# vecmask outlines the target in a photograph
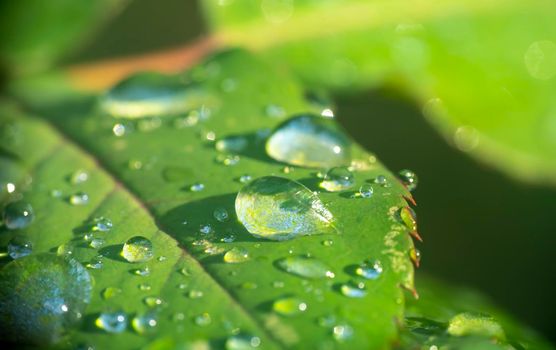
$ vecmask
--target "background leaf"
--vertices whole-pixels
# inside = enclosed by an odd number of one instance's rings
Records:
[[[455,146],[522,179],[554,183],[556,168],[554,100],[556,65],[556,31],[551,23],[555,7],[548,1],[447,1],[425,0],[409,5],[404,1],[293,1],[262,0],[226,2],[206,0],[205,5],[216,36],[224,43],[245,45],[266,52],[268,56],[288,61],[303,80],[313,86],[326,86],[343,92],[382,85],[393,85],[415,98],[422,107],[425,115]]]
[[[133,349],[154,339],[153,348],[174,348],[178,344],[199,339],[214,339],[219,344],[238,327],[244,332],[258,336],[267,347],[308,348],[319,342],[324,346],[334,346],[333,325],[347,323],[354,331],[353,338],[337,347],[383,348],[394,340],[397,333],[396,320],[402,318],[404,301],[400,285],[413,289],[413,267],[408,256],[413,246],[406,227],[396,219],[395,210],[407,204],[403,197],[410,194],[383,166],[356,146],[353,156],[363,168],[355,172],[356,186],[344,193],[319,193],[320,197],[336,218],[341,234],[307,236],[283,243],[254,239],[236,222],[233,208],[235,195],[242,186],[237,179],[246,173],[255,178],[271,174],[298,180],[316,191],[315,170],[296,168],[283,173],[284,165],[269,159],[262,150],[262,144],[251,144],[236,166],[220,165],[211,140],[239,134],[256,141],[256,132],[274,127],[287,116],[302,112],[321,110],[306,100],[302,88],[283,70],[274,68],[241,51],[219,54],[182,76],[210,97],[201,109],[194,109],[189,116],[210,111],[210,118],[191,127],[181,127],[184,115],[159,119],[161,124],[151,119],[134,121],[116,120],[99,109],[98,96],[68,92],[56,79],[28,86],[25,104],[45,119],[18,117],[22,141],[13,151],[33,170],[34,186],[24,197],[36,207],[37,219],[25,232],[34,242],[35,251],[48,251],[69,240],[81,241],[81,226],[92,218],[102,215],[114,220],[114,228],[105,235],[106,245],[98,251],[83,246],[75,255],[84,263],[99,253],[105,255],[103,269],[91,271],[96,280],[95,296],[82,329],[73,335],[71,342],[83,340],[101,347],[117,345]],[[129,331],[113,337],[90,327],[97,313],[121,307],[130,314],[147,310],[141,300],[148,295],[160,297],[169,306],[160,310],[158,332],[151,336],[140,336]],[[118,253],[126,239],[137,234],[152,238],[157,256],[163,255],[166,260],[146,263],[152,269],[149,277],[138,277],[129,271],[137,267],[121,260]],[[275,264],[278,259],[308,254],[331,266],[335,274],[333,281],[308,281],[278,269]],[[339,285],[353,279],[353,266],[368,258],[381,260],[385,270],[379,280],[367,282],[367,297],[360,299],[348,298],[339,292]],[[268,308],[277,298],[290,295],[302,298],[309,308],[301,315],[285,319]],[[380,175],[385,175],[391,187],[375,186],[375,193],[370,199],[352,198],[353,191]],[[237,265],[223,263],[222,254],[235,246],[249,251],[252,260]],[[66,177],[81,168],[90,172],[90,179],[81,185],[69,185]],[[89,193],[90,203],[85,206],[70,206],[66,197],[78,191]],[[106,287],[121,287],[122,293],[113,300],[102,300],[99,293]],[[136,130],[118,138],[113,133],[114,123],[122,123]],[[201,243],[200,225],[212,225],[214,233],[209,242]],[[200,328],[191,320],[205,312],[211,315],[212,324]],[[229,223],[220,223],[214,217],[214,211],[222,206],[231,216]],[[269,104],[280,106],[286,113],[274,118],[266,112]],[[320,326],[318,320],[332,315],[337,319],[332,324]],[[193,192],[188,189],[196,182],[204,183],[204,191]],[[194,299],[186,297],[194,289],[204,292],[202,298]],[[54,199],[49,194],[52,189],[60,189],[65,197]],[[152,289],[148,293],[138,290],[139,283],[149,283]],[[184,322],[172,321],[177,312],[184,314]],[[236,237],[233,243],[220,241],[232,233]],[[4,245],[10,235],[2,235]],[[180,283],[186,283],[185,290],[178,287]],[[179,273],[183,266],[188,276]],[[15,115],[9,109],[3,115]]]

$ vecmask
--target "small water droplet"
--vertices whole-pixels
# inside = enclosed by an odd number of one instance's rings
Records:
[[[276,288],[283,288],[285,285],[283,281],[273,281],[272,284],[273,287]]]
[[[199,229],[199,232],[206,235],[213,233],[214,231],[211,225],[207,224],[203,224],[205,225],[201,225]]]
[[[121,137],[128,133],[129,133],[128,127],[126,127],[126,124],[122,123],[115,123],[113,126],[112,130],[113,134],[117,137]]]
[[[285,178],[273,176],[269,176],[256,179],[243,187],[236,198],[235,205],[236,213],[239,220],[253,236],[275,240],[283,240],[290,239],[303,235],[317,234],[335,232],[332,215],[317,196],[302,184]]]
[[[236,90],[238,84],[236,80],[231,78],[227,78],[222,81],[221,86],[222,91],[227,92],[231,92]]]
[[[334,121],[322,117],[310,115],[302,115],[291,119],[278,126],[267,140],[266,147],[267,154],[274,159],[291,165],[315,168],[329,168],[337,166],[349,165],[351,161],[351,153],[349,140]]]
[[[382,187],[386,188],[391,186],[387,178],[383,175],[380,175],[376,177],[373,182],[376,184],[381,186]]]
[[[162,124],[162,120],[160,118],[156,117],[151,117],[153,118],[144,118],[140,119],[137,123],[137,129],[141,132],[149,132],[159,128]]]
[[[418,184],[418,177],[413,171],[405,169],[399,172],[399,175],[402,182],[406,187],[409,191],[411,191],[415,190]]]
[[[417,231],[417,225],[416,214],[414,210],[409,207],[403,207],[398,210],[398,216],[400,221],[411,231]]]
[[[335,340],[339,341],[340,342],[346,341],[352,338],[354,333],[353,328],[350,326],[346,324],[339,324],[335,326],[334,326],[332,330],[332,334]]]
[[[165,303],[164,302],[161,298],[154,296],[148,296],[143,299],[144,302],[147,306],[152,308],[161,306]]]
[[[183,313],[179,312],[174,314],[173,313],[172,320],[175,322],[180,322],[184,320],[185,320],[185,314]]]
[[[97,256],[97,257],[92,258],[90,262],[86,264],[86,267],[90,269],[94,269],[97,270],[102,268],[103,266],[102,256]]]
[[[323,241],[322,240],[322,245],[327,246],[325,247],[329,247],[333,245],[334,241],[332,239],[328,239]]]
[[[469,152],[474,150],[479,145],[480,141],[480,135],[478,131],[474,127],[468,126],[459,126],[454,133],[454,138],[453,138],[455,146],[460,150],[464,152]]]
[[[62,191],[57,189],[54,189],[50,191],[50,196],[54,198],[58,198],[62,197],[63,193]]]
[[[147,333],[154,331],[154,330],[158,324],[158,321],[155,312],[148,312],[141,315],[136,315],[132,320],[131,324],[134,331],[141,335]]]
[[[241,158],[237,155],[228,155],[220,154],[216,156],[215,161],[219,164],[221,164],[227,166],[233,166],[238,164]]]
[[[225,254],[223,258],[226,263],[240,263],[248,261],[250,259],[248,251],[244,248],[238,247],[234,247]]]
[[[241,176],[238,179],[239,182],[243,184],[245,184],[251,181],[252,179],[251,175],[246,174]]]
[[[101,294],[102,298],[106,300],[111,299],[121,294],[122,292],[123,291],[119,288],[115,287],[108,287],[104,289]]]
[[[89,195],[83,192],[78,192],[70,196],[69,201],[72,205],[85,205],[89,203]]]
[[[191,299],[198,299],[203,297],[204,295],[204,293],[202,291],[198,290],[192,290],[188,292],[187,296]]]
[[[274,104],[270,104],[265,107],[264,111],[267,116],[273,118],[282,118],[286,116],[286,112],[284,108],[281,106]]]
[[[334,118],[335,115],[334,114],[333,110],[330,108],[324,108],[321,112],[321,116],[328,118]]]
[[[92,290],[91,277],[86,269],[75,260],[67,260],[54,254],[40,253],[27,256],[10,262],[4,265],[0,272],[1,308],[0,326],[2,330],[2,340],[22,344],[31,342],[40,347],[57,342],[75,324],[81,319],[87,305],[90,301]]]
[[[421,253],[418,249],[414,248],[411,248],[409,252],[410,258],[415,264],[418,267],[420,265],[421,257]]]
[[[146,283],[142,283],[138,285],[139,290],[144,291],[150,291],[151,289],[151,285]]]
[[[362,198],[371,198],[374,192],[374,189],[372,185],[366,183],[361,186],[359,190],[359,196]]]
[[[310,258],[303,256],[293,256],[278,260],[276,263],[278,267],[287,272],[301,277],[313,279],[329,278],[333,278],[336,276],[327,265],[321,261],[314,258]]]
[[[75,185],[80,184],[86,182],[89,178],[89,173],[82,169],[80,169],[76,171],[70,176],[70,182]]]
[[[307,310],[307,304],[303,301],[297,298],[293,297],[284,297],[286,298],[281,298],[273,302],[273,311],[281,315],[286,316],[293,316],[301,313]]]
[[[139,160],[135,159],[132,159],[128,161],[128,168],[132,170],[141,170],[143,167],[143,162]]]
[[[151,272],[149,267],[142,267],[144,268],[134,270],[133,273],[138,276],[143,276],[141,277],[149,276]]]
[[[367,292],[365,288],[365,284],[362,282],[358,282],[350,281],[350,282],[342,284],[340,288],[341,293],[346,296],[352,298],[361,298],[366,296]]]
[[[239,335],[234,335],[230,337],[226,340],[225,347],[226,350],[246,350],[258,348],[260,346],[261,342],[260,338],[255,336],[248,335],[242,334],[237,334]]]
[[[210,314],[205,312],[206,313],[203,313],[194,317],[194,323],[198,326],[204,327],[209,326],[212,322],[212,320]]]
[[[196,125],[199,121],[199,114],[197,113],[192,113],[184,117],[174,119],[174,127],[179,129],[184,128],[188,128]]]
[[[220,152],[236,154],[244,152],[247,148],[249,144],[248,139],[242,136],[231,136],[218,140],[215,144],[215,149]]]
[[[190,187],[190,191],[195,192],[199,192],[204,190],[205,188],[204,184],[198,182],[193,184]]]
[[[355,273],[360,276],[366,279],[375,280],[379,278],[383,271],[382,264],[377,259],[373,261],[366,261],[356,267]]]
[[[328,314],[323,316],[322,316],[317,319],[317,322],[320,327],[329,328],[333,328],[337,321],[337,319],[335,315],[333,314]]]
[[[104,217],[100,216],[102,217],[97,217],[93,219],[92,230],[95,231],[105,232],[110,231],[110,230],[113,226],[112,221],[108,218]]]
[[[225,222],[228,221],[229,217],[229,215],[226,209],[222,207],[221,207],[214,209],[213,215],[215,219],[221,222]]]
[[[95,237],[97,238],[92,238],[89,242],[89,246],[94,249],[97,249],[101,247],[105,244],[105,240],[103,238]]]
[[[31,242],[24,236],[17,235],[10,240],[8,244],[7,249],[9,256],[13,259],[18,259],[26,256],[32,253],[33,246]]]
[[[239,288],[247,290],[253,290],[258,288],[258,284],[254,282],[248,281],[246,282],[244,282],[239,285]]]
[[[140,262],[144,262],[152,259],[153,255],[153,249],[152,244],[150,240],[144,237],[140,236],[136,236],[127,240],[124,245],[122,249],[122,256],[129,262],[135,263]]]
[[[334,167],[327,172],[323,180],[319,186],[327,191],[332,192],[336,192],[345,190],[353,186],[355,182],[354,176],[352,172],[346,167]]]
[[[67,243],[65,243],[58,246],[56,252],[58,256],[65,257],[65,258],[70,257],[73,255],[75,248],[73,244],[69,242]]]
[[[24,201],[20,200],[8,204],[4,207],[2,215],[5,227],[11,230],[22,229],[30,225],[34,219],[34,213],[33,209],[30,204]]]
[[[178,76],[168,76],[153,72],[141,72],[130,76],[120,82],[105,93],[100,100],[100,106],[106,113],[114,117],[123,118],[138,118],[185,113],[191,106],[191,100],[187,86],[182,82]]]
[[[167,260],[166,256],[160,256],[156,259],[160,262],[163,262]]]
[[[556,75],[556,43],[549,40],[540,40],[542,41],[537,41],[531,44],[524,55],[524,59],[525,65],[530,75],[535,79],[546,80],[550,79]]]
[[[101,313],[95,321],[95,325],[99,328],[109,333],[121,333],[125,331],[127,327],[128,322],[127,315],[122,311],[118,311],[116,312],[109,312]]]

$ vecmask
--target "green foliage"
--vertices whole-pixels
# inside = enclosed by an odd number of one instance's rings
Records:
[[[334,216],[337,232],[300,237],[288,241],[276,242],[252,237],[235,218],[234,199],[243,185],[237,178],[249,173],[253,179],[272,174],[299,181],[312,190],[318,190],[316,170],[296,167],[284,173],[284,166],[264,154],[264,144],[257,136],[291,115],[319,110],[305,99],[303,90],[285,71],[274,68],[242,51],[231,51],[213,57],[182,76],[196,92],[203,94],[203,107],[185,115],[161,117],[159,125],[151,119],[117,120],[100,110],[98,97],[76,93],[67,95],[56,79],[50,87],[44,78],[40,86],[52,96],[47,102],[37,85],[28,85],[26,105],[39,117],[30,116],[4,103],[4,130],[16,128],[19,141],[5,145],[32,173],[33,183],[23,196],[35,209],[36,220],[22,232],[33,242],[35,252],[49,252],[70,241],[75,245],[74,257],[85,264],[94,261],[98,253],[104,255],[102,269],[90,269],[95,281],[92,301],[81,328],[70,334],[69,343],[92,343],[98,348],[138,348],[152,342],[151,347],[167,349],[208,339],[218,348],[236,330],[259,337],[264,348],[311,348],[318,344],[341,348],[384,348],[397,338],[397,326],[403,319],[404,299],[401,287],[413,289],[413,267],[408,256],[413,246],[406,227],[396,217],[396,209],[407,205],[404,197],[410,194],[379,162],[354,144],[352,154],[356,166],[354,187],[341,193],[319,192],[319,197]],[[130,316],[146,312],[151,308],[143,301],[150,295],[164,300],[162,307],[156,308],[159,323],[155,332],[139,335],[130,329],[120,334],[108,334],[94,327],[94,320],[100,312],[123,310]],[[286,272],[276,265],[280,259],[308,254],[331,267],[335,278],[308,280]],[[349,299],[340,292],[340,285],[356,278],[354,267],[367,259],[379,259],[384,271],[378,279],[366,281],[367,296]],[[212,140],[233,135],[245,136],[251,143],[235,166],[222,165]],[[132,236],[143,236],[152,240],[156,257],[146,263],[130,264],[119,255],[123,243]],[[104,246],[93,250],[82,238],[90,229],[91,220],[101,216],[112,219],[114,227],[108,232],[95,234],[105,240]],[[306,303],[308,310],[291,317],[281,316],[272,310],[273,301],[292,295]],[[353,198],[354,191],[380,175],[385,175],[389,187],[376,186],[372,198]],[[248,261],[235,264],[223,262],[223,254],[233,248],[246,249],[251,257]],[[335,340],[332,333],[335,325],[350,325],[354,337],[343,342]],[[211,116],[191,127],[183,127],[183,117],[206,113]],[[70,205],[70,196],[79,192],[89,194],[87,205]],[[68,178],[79,168],[90,174],[87,182],[73,183]],[[118,122],[136,130],[121,137],[114,136],[113,127]],[[204,327],[196,325],[195,318],[208,312],[212,322]],[[215,209],[224,208],[231,218],[221,223],[215,217]],[[277,117],[267,114],[269,104],[281,107],[286,113]],[[106,301],[101,295],[110,286],[122,290]],[[149,266],[150,276],[138,276],[133,271]],[[200,192],[191,191],[190,186],[198,181],[206,187]],[[0,239],[4,247],[14,232],[3,232]],[[209,224],[214,234],[200,234],[200,227]],[[221,241],[231,235],[236,238],[232,243]],[[138,288],[143,283],[150,285],[148,292]],[[329,321],[320,326],[318,320],[324,317]],[[60,191],[61,197],[52,196],[52,190]]]
[[[556,91],[556,27],[552,24],[556,9],[551,1],[422,0],[415,2],[385,0],[371,1],[284,1],[260,0],[224,2],[215,0],[204,0],[206,10],[216,36],[225,43],[250,47],[263,51],[270,57],[289,62],[297,74],[309,85],[320,88],[324,86],[344,92],[384,85],[392,85],[413,97],[423,108],[425,116],[457,147],[522,179],[554,183],[556,176],[556,101],[553,97]]]
[[[48,1],[34,0],[19,0],[15,1],[1,1],[0,6],[0,56],[0,63],[5,64],[17,74],[33,72],[47,68],[64,54],[82,43],[84,38],[104,20],[112,14],[124,4],[127,0],[99,0],[95,1],[79,0],[52,0]]]

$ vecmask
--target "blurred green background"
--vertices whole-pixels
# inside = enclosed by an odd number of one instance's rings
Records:
[[[556,188],[521,183],[481,164],[451,146],[425,121],[416,105],[396,92],[385,89],[351,96],[335,96],[339,119],[357,140],[373,152],[394,172],[406,168],[416,171],[421,182],[415,193],[420,230],[425,242],[419,246],[423,256],[421,269],[449,281],[479,289],[491,296],[494,301],[542,332],[554,342],[556,338],[556,322],[552,316],[556,308],[556,282],[556,263],[552,260],[556,239]],[[103,29],[64,62],[68,64],[125,55],[131,55],[183,45],[206,33],[198,4],[189,0],[138,0],[133,2]],[[417,288],[420,282],[417,274]]]

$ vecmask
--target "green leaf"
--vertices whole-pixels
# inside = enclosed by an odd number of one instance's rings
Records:
[[[391,84],[415,99],[423,108],[425,116],[456,147],[519,178],[553,183],[556,178],[556,101],[553,97],[556,92],[556,27],[552,24],[556,9],[551,1],[420,0],[411,2],[397,0],[357,1],[294,1],[262,0],[225,2],[214,0],[204,0],[216,37],[226,44],[247,46],[265,52],[270,57],[287,61],[301,78],[310,85],[319,88],[325,86],[342,92]]]
[[[491,301],[477,292],[464,288],[447,285],[429,277],[420,276],[418,285],[420,294],[419,300],[409,300],[406,306],[406,326],[402,334],[399,347],[403,349],[428,349],[432,346],[442,349],[550,349],[554,348],[547,343],[536,333],[493,305]]]
[[[23,194],[35,210],[36,220],[23,232],[32,240],[35,252],[50,251],[71,240],[78,245],[73,255],[81,262],[88,263],[99,253],[105,255],[101,269],[91,271],[96,282],[92,301],[81,328],[70,335],[69,343],[91,343],[97,348],[131,348],[174,349],[184,344],[206,340],[221,348],[224,340],[239,329],[241,333],[259,337],[263,349],[284,348],[308,349],[316,346],[346,348],[384,348],[397,338],[397,325],[403,317],[404,298],[400,286],[413,289],[413,268],[409,256],[413,246],[406,227],[397,218],[397,209],[408,205],[403,197],[411,195],[372,155],[353,145],[355,186],[340,193],[319,192],[318,197],[334,217],[334,232],[304,236],[284,241],[272,241],[254,237],[237,221],[234,208],[235,196],[244,185],[237,180],[246,173],[255,179],[272,174],[297,181],[312,190],[319,190],[316,169],[286,167],[266,156],[260,136],[292,115],[314,111],[316,107],[305,99],[303,90],[283,69],[275,68],[245,52],[236,50],[216,55],[182,76],[190,84],[193,110],[184,115],[142,119],[116,119],[105,114],[100,107],[107,98],[67,91],[56,77],[50,86],[46,78],[39,84],[26,86],[25,104],[39,116],[33,117],[6,106],[1,115],[11,116],[19,131],[20,142],[9,150],[22,160],[33,176],[32,188]],[[94,321],[99,312],[123,309],[129,316],[149,310],[143,299],[149,296],[160,297],[166,306],[158,308],[158,327],[152,334],[138,335],[129,329],[113,336],[95,328]],[[366,280],[366,296],[360,299],[342,295],[341,285],[355,279],[354,268],[367,259],[378,259],[384,270],[377,280]],[[124,241],[133,236],[143,236],[152,240],[156,257],[147,263],[129,264],[119,256]],[[245,136],[249,143],[236,165],[225,166],[211,139],[219,140],[231,136]],[[312,264],[312,273],[328,265],[335,278],[306,279],[283,269],[290,258],[309,256],[323,264]],[[107,242],[99,250],[88,247],[81,237],[88,232],[87,223],[100,216],[112,219],[113,229],[98,236]],[[367,184],[380,175],[386,176],[389,186],[374,185],[374,195],[369,198],[352,198],[362,184]],[[272,303],[285,296],[298,298],[285,300],[276,309],[286,310],[298,300],[306,304],[306,310],[297,315],[283,316],[273,310]],[[225,263],[223,254],[231,250],[238,255],[247,250],[249,257],[245,262]],[[78,192],[89,194],[89,204],[80,206],[69,204],[68,197]],[[67,179],[79,168],[90,174],[87,181],[74,185]],[[292,201],[280,209],[300,213],[306,202]],[[109,286],[122,289],[114,298],[104,300],[100,294]],[[117,123],[127,128],[123,137],[115,137],[113,127]],[[147,266],[152,270],[149,276],[138,276],[132,271]],[[349,340],[337,341],[333,335],[334,326],[338,337],[354,334]],[[3,231],[0,240],[5,245],[13,233]],[[191,191],[191,185],[202,182],[204,191]],[[286,113],[268,113],[269,104],[273,106]],[[148,292],[139,289],[143,282],[152,286]],[[62,198],[52,197],[52,190],[62,191]],[[230,218],[221,222],[222,207]],[[204,327],[195,323],[206,323],[208,313],[212,322]],[[194,108],[198,98],[203,102],[199,108]]]
[[[100,0],[96,1],[78,0],[54,0],[50,1],[30,0],[19,0],[17,1],[2,1],[0,5],[0,55],[0,62],[15,70],[15,74],[27,73],[45,69],[70,50],[76,48],[99,24],[113,14],[125,4],[127,0]]]

